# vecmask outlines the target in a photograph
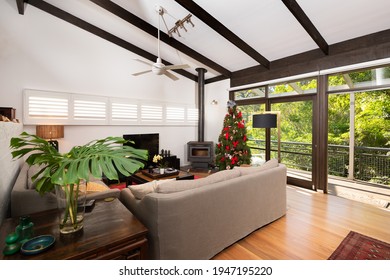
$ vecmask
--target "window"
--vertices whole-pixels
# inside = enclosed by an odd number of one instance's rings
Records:
[[[289,96],[294,95],[310,94],[318,92],[317,91],[317,79],[308,79],[304,80],[296,81],[280,84],[270,85],[269,88],[269,97]]]
[[[141,105],[141,120],[149,122],[150,121],[162,121],[163,113],[163,107],[158,105]]]
[[[188,108],[187,111],[187,122],[192,123],[197,123],[198,119],[198,117],[199,113],[197,108]]]
[[[236,100],[240,100],[258,98],[264,98],[265,96],[265,87],[260,87],[258,88],[249,89],[243,90],[239,90],[241,91],[234,92],[234,99]]]
[[[127,103],[126,101],[122,100],[122,102],[112,102],[111,105],[111,117],[113,121],[125,121],[123,122],[130,121],[137,121],[138,119],[138,106],[136,102],[132,103]]]
[[[38,124],[41,119],[49,119],[52,123],[68,121],[69,117],[69,108],[70,98],[65,94],[50,92],[35,91],[31,91],[27,90],[24,94],[23,99],[24,107],[25,107],[23,116],[24,120],[29,120],[28,124]]]
[[[167,107],[166,108],[166,121],[168,122],[172,122],[183,123],[185,120],[185,108],[176,106],[174,107],[169,106]]]
[[[73,104],[74,114],[74,120],[97,121],[107,121],[107,111],[106,106],[107,102],[107,98],[99,98],[95,96],[82,96],[76,95],[78,96],[74,96]]]
[[[382,67],[360,71],[335,74],[328,77],[328,91],[333,92],[337,91],[341,91],[374,87],[381,87],[390,85],[390,67]]]
[[[198,119],[198,109],[189,105],[183,104],[171,104],[163,102],[154,102],[122,98],[55,92],[27,89],[23,93],[24,107],[23,123],[27,125],[44,124],[84,125],[175,125],[196,126]]]

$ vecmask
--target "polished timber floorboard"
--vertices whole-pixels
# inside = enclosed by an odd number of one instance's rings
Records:
[[[350,231],[355,231],[372,237],[390,243],[390,213],[389,209],[380,208],[359,202],[331,195],[315,192],[292,186],[287,186],[287,212],[285,216],[270,224],[254,232],[216,255],[213,259],[218,260],[254,260],[258,259],[269,260],[324,260],[328,258]]]

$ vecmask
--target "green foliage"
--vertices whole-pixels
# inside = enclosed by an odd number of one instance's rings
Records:
[[[144,165],[140,160],[146,160],[148,152],[145,150],[136,149],[130,146],[124,145],[127,141],[119,137],[108,137],[104,139],[92,141],[82,146],[75,146],[67,153],[61,154],[57,151],[45,140],[33,135],[23,132],[20,137],[12,138],[10,144],[13,158],[20,158],[27,155],[26,163],[30,165],[39,165],[43,168],[31,178],[36,182],[36,190],[42,194],[53,190],[54,185],[78,185],[81,179],[88,181],[90,173],[96,178],[101,178],[103,173],[109,179],[114,180],[118,180],[118,175],[117,170],[125,176],[129,176]]]
[[[251,152],[247,144],[247,140],[248,140],[246,132],[245,122],[242,116],[242,113],[238,110],[236,105],[229,107],[226,115],[224,119],[223,128],[219,137],[215,152],[216,156],[216,164],[220,170],[229,169],[233,168],[235,166],[239,166],[243,164],[250,164],[251,160]]]
[[[307,101],[300,101],[302,102],[284,103],[272,104],[272,111],[281,111],[281,141],[289,141],[296,142],[311,143],[312,139],[312,103]],[[272,140],[277,140],[277,131],[273,129],[272,134]]]
[[[367,147],[390,147],[390,94],[389,90],[383,90],[381,91],[355,93],[355,145]],[[350,109],[350,94],[336,95],[329,95],[329,96],[328,124],[329,128],[329,136],[328,140],[330,144],[349,145]]]

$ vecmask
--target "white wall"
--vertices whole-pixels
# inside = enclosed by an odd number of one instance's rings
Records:
[[[19,15],[17,9],[15,0],[2,0],[0,4],[0,107],[16,107],[16,117],[22,120],[22,92],[24,88],[107,96],[123,97],[190,104],[195,104],[197,100],[197,84],[182,76],[175,82],[163,76],[156,76],[151,74],[135,77],[130,73],[144,70],[144,66],[132,60],[138,56],[128,51],[46,13],[28,4],[24,15]],[[75,145],[84,144],[91,140],[113,135],[117,136],[134,133],[160,133],[160,149],[167,149],[181,158],[181,163],[185,165],[186,157],[186,143],[197,139],[197,127],[109,126],[65,126],[65,139],[60,139],[60,152],[65,152]],[[205,140],[216,142],[222,126],[223,118],[226,112],[226,102],[228,95],[229,82],[227,80],[205,86],[206,105]],[[25,126],[24,130],[35,134],[35,126]],[[220,103],[216,106],[209,105],[214,98]]]
[[[230,86],[230,80],[225,80],[215,83],[207,84],[205,88],[205,141],[212,141],[216,143],[221,132],[222,131],[224,118],[227,112],[227,103],[229,95],[227,90]],[[216,105],[212,105],[211,102],[215,100],[219,103]]]
[[[9,147],[10,139],[18,135],[22,132],[22,125],[9,122],[0,122],[0,226],[4,218],[5,218],[8,211],[9,204],[9,200],[13,186],[19,172],[20,168],[21,160],[13,160]]]

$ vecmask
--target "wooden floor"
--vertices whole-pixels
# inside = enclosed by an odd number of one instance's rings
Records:
[[[216,255],[213,259],[218,260],[253,260],[257,259],[270,260],[326,260],[350,231],[355,231],[381,240],[390,243],[390,210],[339,197],[311,191],[292,186],[287,186],[287,214],[278,220],[258,230]]]

